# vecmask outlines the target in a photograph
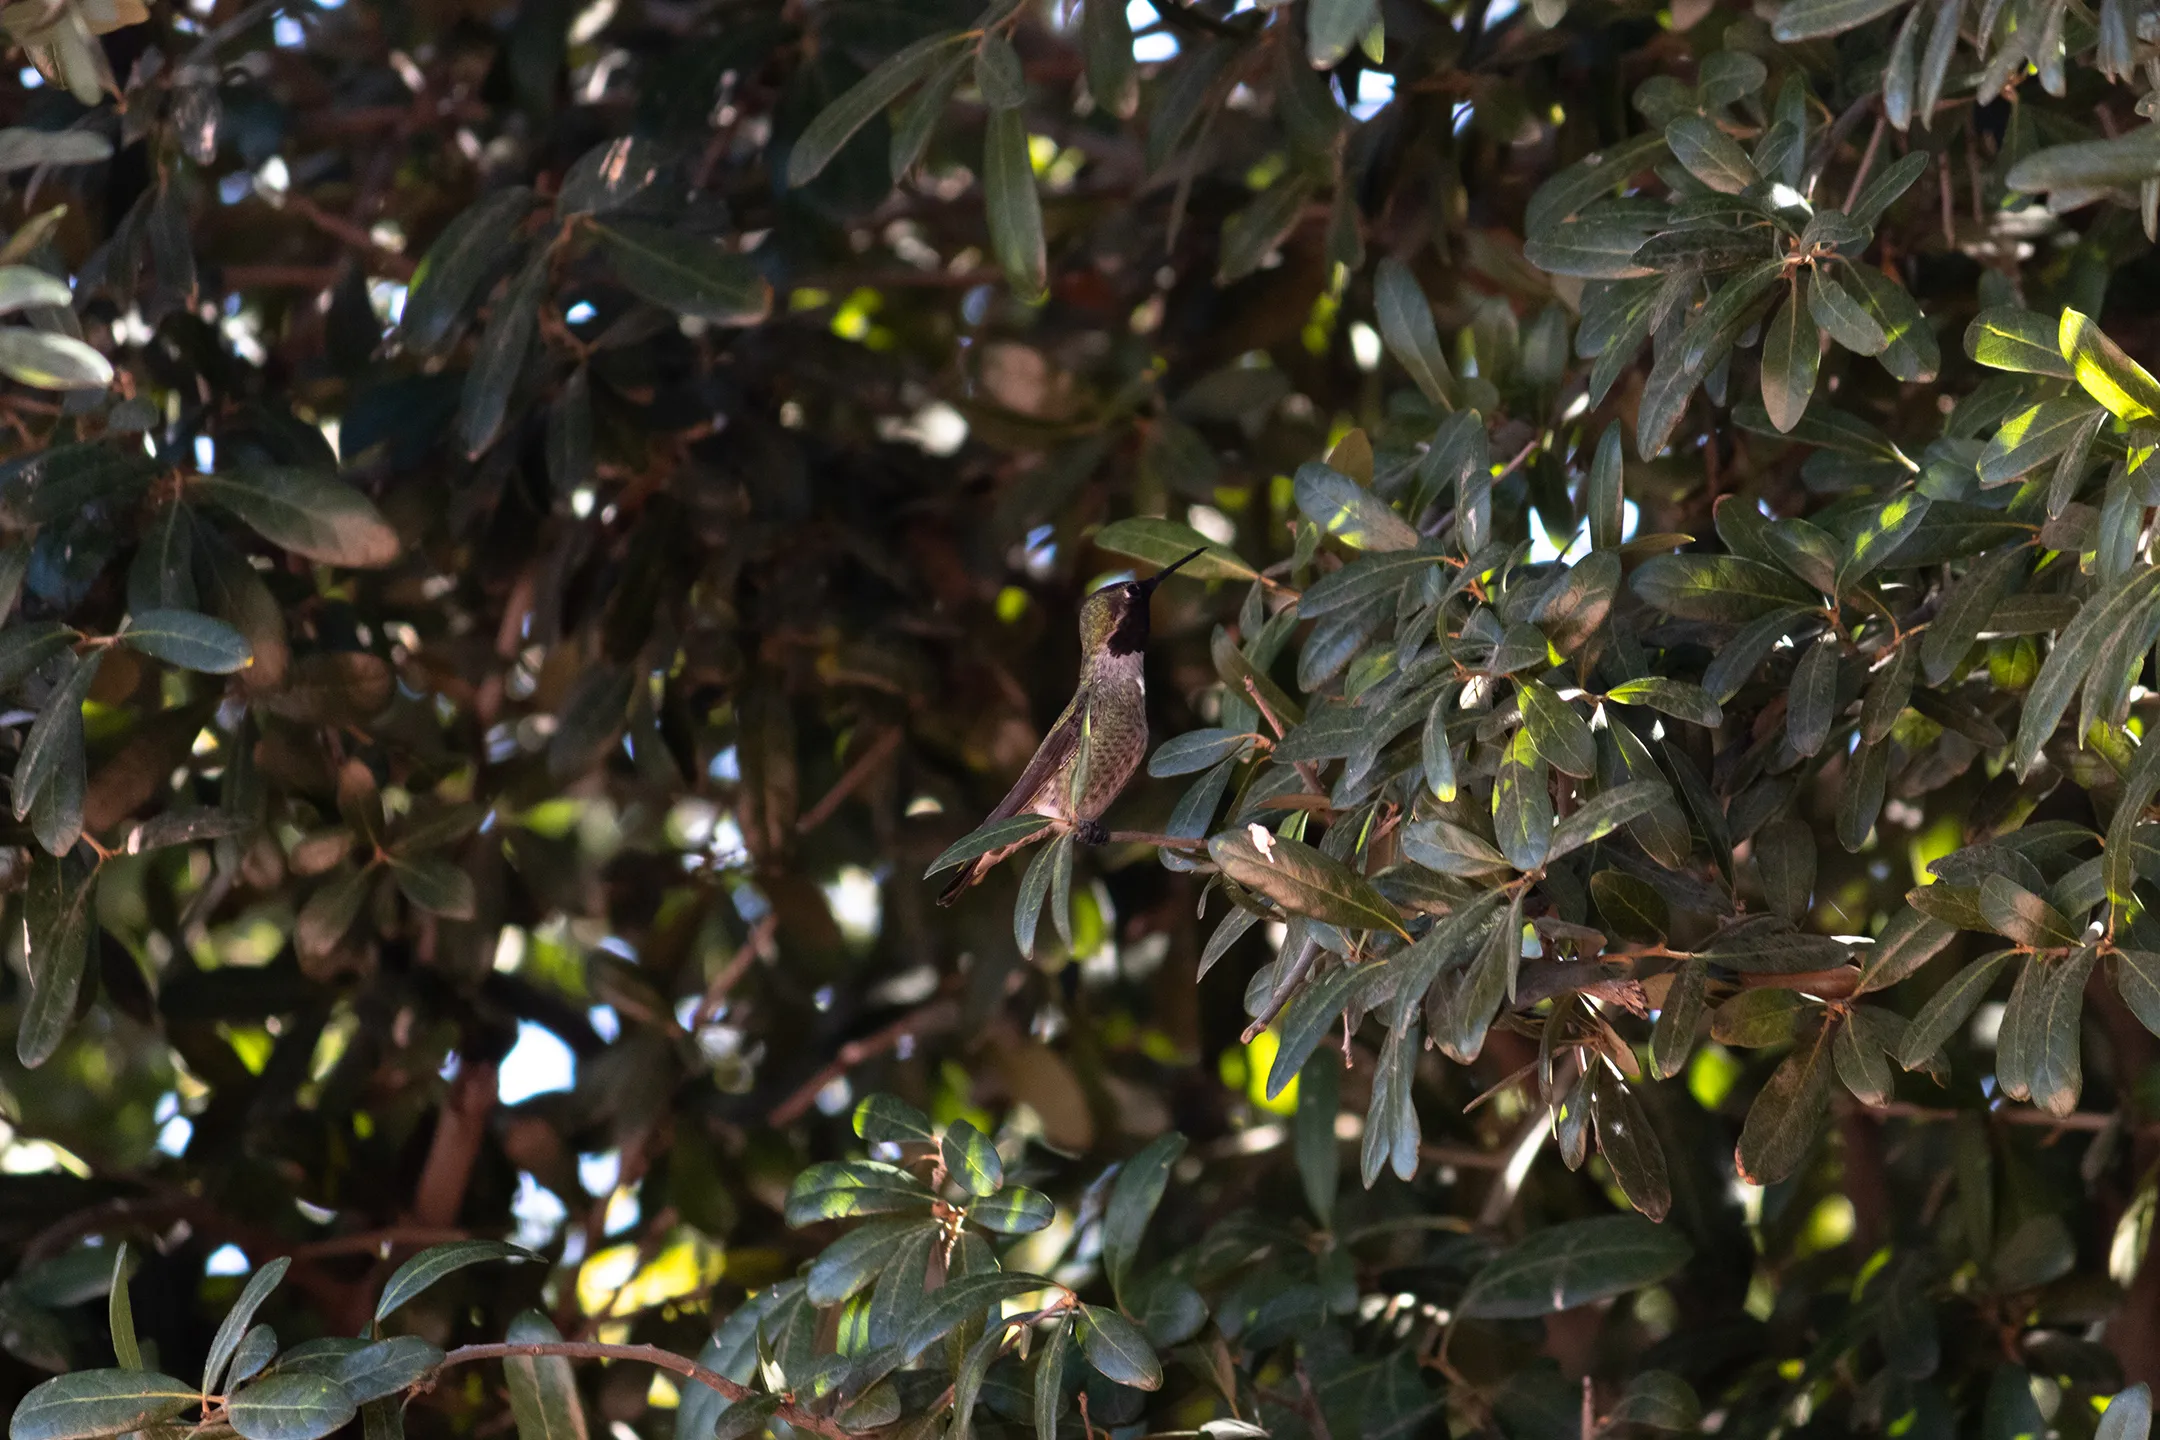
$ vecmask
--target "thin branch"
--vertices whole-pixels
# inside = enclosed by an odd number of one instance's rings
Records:
[[[1983,1112],[1987,1119],[2004,1123],[2034,1126],[2058,1130],[2097,1133],[2118,1125],[2135,1132],[2160,1132],[2160,1120],[2132,1124],[2123,1120],[2117,1113],[2079,1111],[2060,1116],[2038,1109],[2006,1105]],[[1884,1105],[1859,1107],[1878,1118],[1892,1118],[1923,1122],[1953,1121],[1974,1111],[1952,1107],[1933,1107],[1894,1101]]]
[[[833,786],[797,823],[797,832],[807,834],[822,825],[854,791],[861,787],[870,777],[897,749],[903,737],[901,729],[895,728],[883,732],[849,768]]]
[[[441,1370],[453,1365],[496,1359],[560,1357],[574,1359],[622,1360],[646,1363],[693,1380],[737,1403],[759,1397],[759,1393],[688,1359],[652,1345],[616,1345],[591,1342],[536,1342],[465,1345],[446,1354],[436,1369]],[[790,1425],[839,1440],[847,1440],[851,1433],[831,1418],[814,1413],[790,1399],[784,1399],[775,1414]]]
[[[777,921],[777,912],[769,912],[758,920],[738,950],[707,988],[694,1015],[690,1029],[694,1032],[712,1021],[727,996],[747,971],[752,961],[770,945]]]
[[[1141,831],[1111,831],[1107,843],[1118,844],[1139,844],[1169,849],[1205,851],[1207,843],[1204,838],[1175,836],[1161,833]]]
[[[776,1127],[788,1126],[809,1110],[825,1087],[856,1065],[895,1048],[904,1038],[956,1024],[961,1013],[957,1001],[939,998],[909,1013],[874,1034],[843,1045],[838,1055],[771,1111],[767,1122]]]
[[[1864,185],[1878,151],[1886,129],[1886,117],[1878,115],[1869,140],[1848,189],[1842,208],[1849,213],[1855,203]]]

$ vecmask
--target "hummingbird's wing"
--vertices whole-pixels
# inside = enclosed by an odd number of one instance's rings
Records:
[[[1017,815],[1030,805],[1048,782],[1063,769],[1076,750],[1082,732],[1081,711],[1076,695],[1042,742],[1020,777],[1001,802],[990,813],[983,823],[987,825]]]

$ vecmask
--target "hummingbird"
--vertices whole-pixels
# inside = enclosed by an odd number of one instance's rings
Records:
[[[1099,820],[1136,772],[1147,750],[1148,736],[1143,668],[1150,627],[1149,604],[1154,589],[1171,574],[1206,551],[1204,546],[1185,555],[1146,580],[1119,582],[1091,592],[1081,606],[1079,628],[1083,660],[1077,690],[1013,787],[984,820],[985,826],[1027,812],[1068,824],[1082,844],[1105,844],[1109,833]],[[1015,844],[970,861],[938,899],[948,907],[997,864],[1022,847]]]

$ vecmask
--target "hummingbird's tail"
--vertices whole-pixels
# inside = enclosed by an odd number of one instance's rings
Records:
[[[983,859],[979,857],[964,864],[954,879],[938,897],[939,905],[949,907],[956,903],[962,894],[978,882],[985,867]]]

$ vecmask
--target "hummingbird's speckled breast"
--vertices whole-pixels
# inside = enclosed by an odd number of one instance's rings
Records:
[[[1086,707],[1080,744],[1027,808],[1034,812],[1069,821],[1097,821],[1109,808],[1142,764],[1148,745],[1145,687],[1142,672],[1143,655],[1105,654],[1090,664],[1072,704]],[[1084,764],[1077,795],[1072,794],[1076,768]]]

